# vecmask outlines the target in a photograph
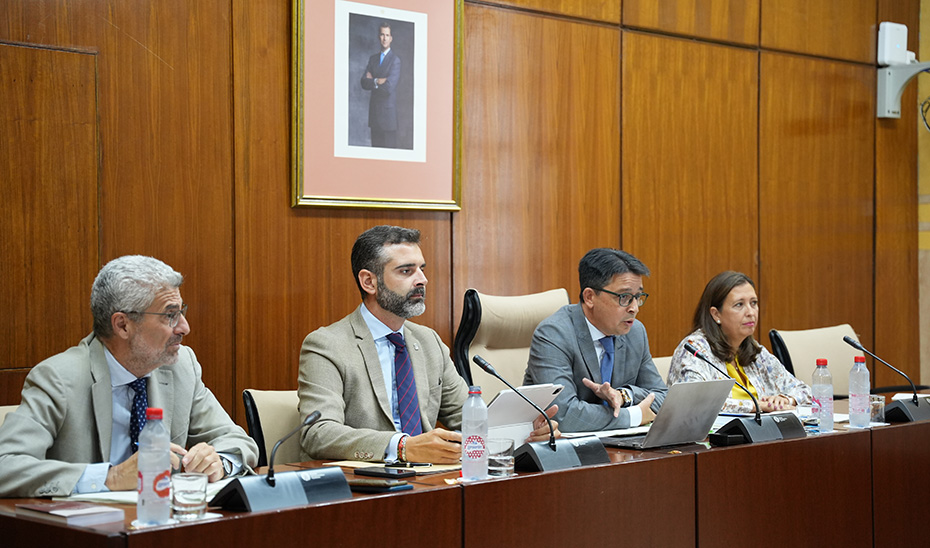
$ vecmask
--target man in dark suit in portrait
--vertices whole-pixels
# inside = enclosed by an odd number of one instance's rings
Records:
[[[371,92],[369,110],[369,125],[371,133],[371,146],[383,148],[397,148],[397,121],[396,90],[401,71],[401,60],[391,49],[392,37],[390,23],[382,22],[379,27],[379,38],[382,51],[371,56],[368,63],[365,74],[361,79],[361,87]]]

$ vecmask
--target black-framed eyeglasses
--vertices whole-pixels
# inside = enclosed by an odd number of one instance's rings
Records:
[[[172,328],[176,327],[179,322],[182,315],[186,317],[186,313],[188,309],[188,305],[184,304],[180,309],[165,313],[149,312],[124,312],[127,314],[152,315],[166,316],[168,322],[168,326]]]
[[[638,306],[643,306],[650,294],[642,292],[636,294],[630,293],[616,293],[603,288],[598,290],[605,292],[618,298],[618,302],[621,307],[629,306],[635,298],[637,300]]]

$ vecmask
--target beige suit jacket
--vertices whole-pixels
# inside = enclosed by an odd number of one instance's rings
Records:
[[[303,342],[300,358],[299,382],[300,414],[305,417],[315,410],[321,411],[321,419],[303,432],[301,442],[303,458],[328,459],[381,460],[395,429],[390,401],[373,338],[362,316],[359,308],[338,322],[310,333]],[[405,325],[405,338],[414,372],[424,432],[431,430],[438,420],[448,429],[461,428],[461,410],[469,389],[457,372],[449,356],[449,350],[433,330],[407,321]]]
[[[36,365],[26,378],[20,407],[8,416],[0,429],[0,497],[65,496],[70,494],[89,463],[109,462],[112,424],[112,388],[103,345],[94,335],[89,335],[77,345]],[[149,406],[163,408],[165,425],[171,436],[171,441],[188,448],[202,441],[213,445],[217,451],[240,455],[244,465],[253,466],[257,463],[257,445],[228,415],[201,379],[202,369],[191,349],[182,345],[176,364],[158,367],[151,375],[148,385]]]

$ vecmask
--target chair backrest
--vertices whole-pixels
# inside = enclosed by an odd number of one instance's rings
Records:
[[[540,293],[518,296],[497,296],[481,294],[472,288],[466,291],[462,319],[453,345],[456,367],[469,384],[482,386],[482,397],[488,402],[506,386],[476,366],[472,367],[470,361],[473,356],[478,354],[491,363],[500,374],[515,386],[522,385],[533,334],[539,323],[563,306],[569,304],[568,294],[564,287]]]
[[[4,406],[0,406],[0,425],[2,425],[4,421],[7,414],[11,413],[17,409],[20,405],[6,405]]]
[[[275,443],[282,437],[300,424],[299,399],[296,389],[283,391],[244,389],[243,400],[245,406],[247,427],[250,435],[259,447],[258,466],[266,466]],[[275,457],[276,464],[292,462],[298,462],[300,458],[300,434],[290,438],[279,447]]]
[[[771,330],[769,334],[774,353],[785,366],[791,370],[798,379],[810,385],[812,381],[812,375],[818,358],[827,358],[828,368],[832,376],[835,396],[845,396],[848,392],[849,373],[855,357],[865,355],[843,341],[843,336],[849,336],[858,340],[856,333],[848,323],[836,326],[794,331],[778,330]]]
[[[667,380],[672,358],[670,355],[666,357],[653,357],[653,361],[656,367],[661,378],[668,384]]]

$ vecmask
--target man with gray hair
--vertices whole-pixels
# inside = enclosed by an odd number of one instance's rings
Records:
[[[90,299],[95,331],[71,348],[36,365],[27,376],[22,393],[22,405],[0,425],[0,497],[58,496],[112,490],[131,490],[137,488],[138,437],[146,419],[138,413],[148,407],[162,407],[172,443],[172,467],[207,474],[210,481],[245,472],[257,462],[258,446],[231,419],[201,379],[202,370],[192,350],[180,343],[190,330],[179,289],[184,277],[157,258],[125,255],[106,264],[95,279]]]

